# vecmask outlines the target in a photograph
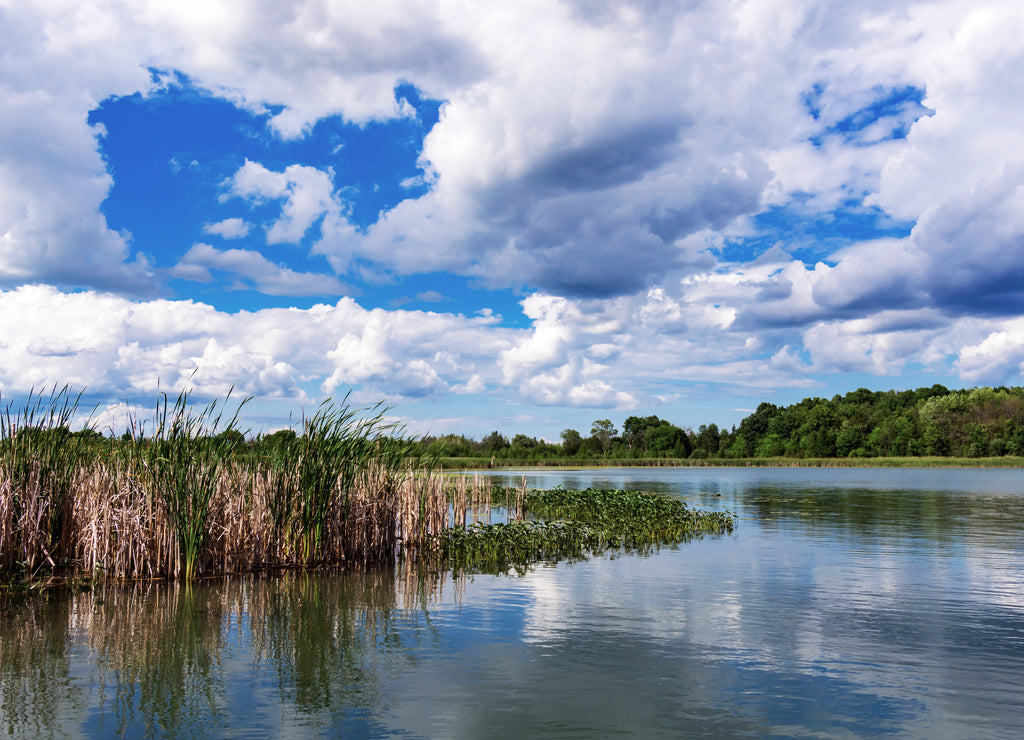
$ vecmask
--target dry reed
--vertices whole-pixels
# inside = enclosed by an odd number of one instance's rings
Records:
[[[437,535],[450,526],[465,526],[467,500],[473,521],[486,521],[490,510],[488,486],[479,480],[408,469],[399,473],[371,467],[361,473],[345,497],[335,494],[326,510],[319,556],[313,563],[307,559],[296,499],[287,517],[275,520],[272,500],[279,484],[274,473],[236,461],[219,472],[206,519],[194,575],[329,564],[373,565],[385,563],[436,546]],[[45,570],[70,576],[103,575],[119,579],[181,577],[185,574],[180,542],[172,517],[150,478],[120,456],[93,461],[81,468],[66,499],[71,511],[59,559],[49,550],[48,495],[33,478],[28,486],[18,486],[0,469],[0,550],[7,575],[33,576]],[[450,506],[449,497],[463,504]]]
[[[159,406],[154,435],[143,437],[140,424],[132,423],[132,433],[121,441],[66,433],[67,404],[61,395],[61,414],[41,414],[42,423],[28,412],[14,413],[9,405],[0,430],[0,576],[33,579],[43,573],[124,579],[194,577],[200,575],[332,564],[357,566],[382,564],[435,547],[440,533],[458,522],[448,498],[470,501],[478,515],[488,508],[489,490],[479,479],[446,478],[413,456],[408,440],[389,435],[395,430],[382,422],[382,412],[363,419],[346,407],[323,406],[306,424],[306,433],[272,446],[231,442],[234,420],[219,434],[203,422],[211,418],[213,405],[198,413],[192,412],[183,393],[174,406]]]

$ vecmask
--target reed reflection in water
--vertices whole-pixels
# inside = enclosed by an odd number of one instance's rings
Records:
[[[381,703],[379,680],[416,658],[417,643],[431,634],[427,606],[439,599],[458,600],[461,582],[441,573],[423,573],[411,563],[401,569],[384,568],[352,573],[287,572],[281,575],[217,579],[189,584],[157,582],[105,586],[94,591],[33,601],[8,610],[0,623],[0,735],[13,737],[102,736],[274,736],[291,731],[303,734],[314,728],[372,727]]]

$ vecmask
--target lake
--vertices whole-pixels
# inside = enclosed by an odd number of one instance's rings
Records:
[[[412,738],[797,737],[1024,738],[1024,470],[907,469],[635,468],[579,471],[501,472],[496,479],[540,488],[589,486],[654,490],[677,496],[696,508],[736,512],[738,524],[733,534],[688,542],[643,556],[615,553],[580,562],[539,565],[520,576],[422,574],[412,565],[366,573],[294,573],[198,581],[194,585],[145,583],[52,598],[4,611],[0,625],[0,735],[15,737],[399,737]]]

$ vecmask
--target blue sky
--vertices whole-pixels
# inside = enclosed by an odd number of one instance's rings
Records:
[[[498,8],[483,4],[318,0],[272,7],[249,1],[18,4],[0,1],[0,88],[7,108],[0,130],[0,388],[5,401],[56,383],[82,388],[102,427],[150,407],[157,391],[190,385],[199,401],[234,392],[253,396],[245,421],[258,431],[281,428],[328,396],[387,403],[412,432],[485,434],[493,429],[553,438],[566,426],[588,431],[594,419],[656,414],[684,426],[735,424],[762,400],[784,403],[853,390],[1021,383],[1024,364],[1024,245],[1024,13],[1017,2],[828,2],[824,0],[685,4],[648,1],[539,0]]]

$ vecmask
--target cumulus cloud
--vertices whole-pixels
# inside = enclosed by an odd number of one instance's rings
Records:
[[[301,165],[291,165],[281,172],[274,172],[257,163],[247,160],[227,183],[229,194],[257,202],[269,200],[283,200],[280,216],[267,230],[267,240],[268,244],[287,243],[298,244],[316,220],[329,212],[339,217],[344,207],[333,192],[332,173]]]
[[[581,317],[576,307],[566,299],[538,294],[524,300],[524,313],[533,320],[533,329],[531,334],[502,354],[501,361],[506,381],[511,382],[516,379],[554,365],[564,360],[574,334],[574,325]]]
[[[712,70],[730,51],[703,43],[702,33],[726,34],[726,44],[740,44],[730,19],[703,7],[656,20],[612,17],[595,27],[560,5],[538,1],[527,12],[493,13],[471,19],[475,37],[490,56],[494,73],[471,88],[452,92],[440,120],[425,141],[422,160],[435,179],[429,195],[400,204],[372,227],[360,249],[400,271],[443,268],[467,272],[495,285],[526,284],[564,295],[605,296],[636,292],[668,269],[685,267],[687,255],[676,242],[704,228],[723,228],[737,217],[757,210],[770,173],[761,151],[780,132],[743,117],[731,122],[729,142],[722,139],[722,121],[732,114],[733,95],[753,98],[754,79],[738,86],[734,78],[696,82],[695,69]],[[716,83],[722,84],[713,99],[702,94]],[[717,109],[712,100],[729,100]]]
[[[256,251],[236,249],[219,250],[207,244],[197,243],[192,246],[171,271],[174,277],[206,283],[214,280],[211,270],[223,271],[232,275],[237,279],[228,287],[235,289],[240,288],[251,288],[268,295],[289,296],[317,296],[348,294],[351,290],[331,275],[297,272],[272,263]]]
[[[0,333],[3,351],[0,363],[0,385],[8,394],[46,385],[70,383],[91,391],[130,395],[153,393],[158,386],[174,388],[190,383],[204,396],[223,396],[234,385],[240,393],[270,398],[306,399],[308,387],[316,394],[359,386],[365,393],[386,399],[417,398],[458,384],[473,393],[487,382],[501,382],[491,359],[511,344],[517,332],[496,326],[495,320],[410,311],[365,310],[349,298],[308,309],[270,309],[229,314],[193,301],[130,301],[111,294],[88,292],[66,294],[50,287],[34,286],[0,293]]]
[[[909,238],[854,245],[835,256],[835,269],[815,269],[813,294],[821,306],[866,314],[881,308],[937,308],[951,315],[1018,315],[1024,306],[1024,151],[1019,132],[1024,123],[1024,110],[1016,102],[1024,97],[1024,82],[1009,71],[1024,64],[1024,18],[1013,4],[992,3],[978,6],[950,3],[916,7],[898,26],[905,32],[915,30],[919,37],[906,61],[909,72],[928,77],[924,104],[935,112],[913,123],[905,143],[887,157],[880,172],[878,190],[868,200],[896,216],[917,221]]]
[[[136,62],[131,49],[118,44],[119,22],[102,14],[94,16],[90,8],[67,3],[44,7],[27,4],[10,5],[3,8],[0,41],[5,51],[0,57],[0,92],[6,109],[0,120],[0,287],[40,281],[72,287],[93,286],[135,294],[154,294],[159,289],[145,256],[132,252],[130,236],[110,230],[99,210],[112,182],[99,153],[97,139],[103,132],[88,125],[85,114],[107,96],[149,88],[148,75]]]
[[[240,218],[230,218],[214,223],[209,223],[204,226],[204,232],[220,236],[225,239],[235,239],[244,237],[249,234],[250,225]]]
[[[535,374],[524,381],[519,389],[525,398],[538,405],[601,408],[633,409],[639,404],[638,399],[631,394],[617,390],[606,381],[594,378],[585,378],[578,367],[572,362],[550,371]]]
[[[873,240],[852,245],[833,254],[834,266],[820,262],[810,269],[795,260],[758,280],[765,288],[738,306],[739,324],[752,327],[782,324],[805,325],[824,319],[868,318],[879,312],[935,310],[952,319],[968,316],[1018,316],[1024,308],[1024,160],[992,166],[996,174],[933,206],[923,214],[907,238]],[[732,279],[743,281],[738,268]]]
[[[128,4],[102,2],[85,5],[64,2],[5,6],[0,31],[0,89],[7,109],[0,126],[0,286],[39,281],[60,285],[93,287],[137,294],[152,294],[160,288],[142,246],[109,228],[99,208],[113,183],[98,150],[102,129],[89,127],[86,115],[108,97],[150,92],[160,84],[150,75],[153,68],[182,71],[202,89],[261,113],[270,105],[282,106],[272,119],[272,127],[283,137],[299,137],[321,118],[336,114],[358,123],[414,114],[394,97],[397,81],[414,77],[423,90],[439,90],[468,81],[481,66],[473,46],[449,31],[435,6],[386,1],[372,6],[319,2],[270,9],[261,3],[183,2],[170,5],[142,1]],[[267,233],[271,242],[297,242],[330,195],[311,172],[285,170],[290,179],[282,216]],[[224,223],[231,236],[237,227]]]
[[[1019,376],[1024,274],[1024,17],[1013,0],[880,1],[801,0],[689,3],[524,0],[514,5],[409,2],[159,3],[19,3],[0,10],[0,86],[7,110],[0,122],[0,288],[39,284],[90,289],[69,294],[38,286],[7,291],[1,379],[7,388],[43,379],[129,389],[180,380],[198,364],[208,368],[207,388],[219,388],[236,367],[260,393],[294,395],[314,386],[327,393],[351,384],[405,399],[503,389],[533,403],[625,408],[676,392],[671,383],[706,379],[748,388],[813,382],[816,373],[896,373],[911,364],[955,366],[966,380]],[[99,152],[103,133],[87,117],[104,99],[157,89],[152,69],[181,72],[199,88],[269,117],[272,134],[294,142],[328,115],[359,124],[417,114],[394,90],[403,81],[444,105],[421,146],[422,177],[402,184],[417,189],[363,232],[352,227],[342,172],[253,155],[223,182],[223,195],[273,214],[265,228],[267,244],[299,244],[329,261],[335,276],[295,272],[250,249],[221,249],[198,242],[166,272],[129,233],[110,230],[101,210],[113,180]],[[155,297],[163,277],[228,282],[276,295],[337,295],[348,290],[339,277],[452,271],[493,287],[522,288],[528,330],[501,329],[494,318],[365,309],[348,300],[306,311],[226,314],[196,303],[148,300],[133,304],[113,294]],[[842,248],[803,260],[791,234],[779,229],[761,244],[757,216],[771,206],[800,217],[856,207],[908,225],[909,233],[846,237]],[[195,226],[224,239],[242,238],[260,222],[247,216]]]
[[[96,135],[80,116],[104,96],[151,88],[146,66],[180,70],[204,89],[258,111],[277,105],[271,124],[284,136],[296,137],[330,114],[358,123],[414,114],[392,91],[402,79],[445,101],[440,120],[424,141],[421,158],[430,192],[402,202],[362,236],[350,229],[330,173],[295,164],[276,172],[250,160],[231,178],[228,191],[241,197],[282,201],[281,215],[266,231],[270,243],[298,243],[320,218],[322,235],[314,249],[344,273],[356,257],[397,273],[451,269],[499,286],[530,286],[565,296],[606,296],[639,293],[671,272],[707,269],[707,254],[697,260],[681,243],[702,230],[722,231],[770,203],[785,203],[798,192],[804,206],[832,207],[845,198],[866,198],[895,217],[915,219],[998,175],[993,163],[1020,160],[1018,75],[1021,20],[1012,3],[949,0],[910,5],[797,0],[770,5],[557,3],[534,0],[513,9],[475,5],[390,2],[367,8],[321,1],[267,10],[250,3],[146,4],[130,17],[103,3],[72,24],[50,8],[9,11],[14,46],[47,31],[49,43],[26,45],[25,56],[7,55],[12,104],[37,105],[43,79],[51,103],[59,98],[65,127],[8,133],[7,138],[65,142],[66,156],[85,169],[63,178],[82,201],[56,199],[66,218],[9,198],[3,268],[10,285],[35,277],[58,282],[61,271],[81,273],[84,285],[116,272],[119,283],[140,286],[152,279],[123,236],[109,232],[96,212],[110,181],[96,152]],[[91,259],[73,261],[24,257],[24,245],[45,235],[61,245],[91,243]],[[88,65],[72,64],[61,83],[44,75],[58,57],[104,46]],[[4,119],[12,123],[60,117],[37,107]],[[208,227],[226,238],[241,233],[242,223],[230,220]],[[34,163],[44,158],[42,143],[28,154]]]
[[[962,347],[956,365],[962,377],[969,382],[999,384],[1010,382],[1020,382],[1024,377],[1024,319],[1015,319],[1006,322],[1002,327],[988,334],[976,344]]]
[[[141,0],[127,7],[116,3],[99,2],[75,21],[84,26],[106,26],[120,35],[118,48],[156,68],[184,70],[201,87],[261,113],[270,105],[277,106],[271,124],[285,138],[300,138],[320,119],[337,114],[359,124],[412,113],[393,98],[395,80],[414,79],[421,88],[432,91],[470,82],[486,66],[473,44],[452,30],[445,14],[459,11],[430,3],[384,0],[371,6],[355,2],[313,2],[273,6],[245,0],[234,2],[187,0],[171,4]],[[54,5],[50,11],[56,19],[70,15],[67,8]]]

